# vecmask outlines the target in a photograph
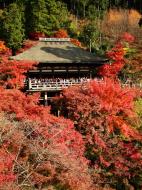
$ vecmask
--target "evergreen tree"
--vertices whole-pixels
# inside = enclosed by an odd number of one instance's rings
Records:
[[[67,22],[68,18],[68,14],[67,9],[63,3],[53,0],[35,0],[28,2],[27,5],[26,5],[31,12],[30,15],[27,20],[26,23],[28,26],[27,31],[30,32],[42,32],[46,34],[50,34],[51,32],[60,28],[61,27],[65,26],[64,24]]]
[[[90,50],[91,52],[92,50],[93,49],[97,49],[99,45],[99,41],[97,40],[99,40],[100,32],[98,29],[98,27],[97,27],[95,22],[94,22],[87,24],[84,28],[81,35],[81,39],[84,43]]]
[[[18,6],[16,3],[12,3],[14,4],[10,4],[4,11],[2,15],[2,24],[3,38],[6,42],[8,47],[12,49],[13,50],[13,54],[22,44],[22,43],[24,36],[24,30],[22,20],[22,15]]]
[[[29,30],[31,30],[31,32],[38,32],[36,31],[44,32],[45,34],[48,22],[48,18],[46,5],[45,0],[37,0],[35,1],[31,1],[30,4],[28,4],[31,9],[30,8],[31,13],[30,18],[27,14],[28,18],[28,20],[26,20],[27,25],[29,22]]]
[[[83,8],[83,17],[87,16],[86,15],[86,7],[89,2],[89,0],[81,0],[80,3],[82,4]]]

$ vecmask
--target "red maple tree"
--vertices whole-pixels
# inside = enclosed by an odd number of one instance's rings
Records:
[[[91,167],[94,167],[95,173],[99,174],[98,181],[101,178],[102,183],[110,183],[109,179],[110,180],[117,183],[119,179],[122,182],[125,178],[131,181],[136,178],[140,178],[142,165],[142,160],[141,148],[140,144],[142,141],[142,134],[138,131],[131,125],[131,121],[137,120],[137,117],[134,111],[134,100],[142,94],[138,90],[129,88],[123,88],[120,83],[108,78],[103,79],[105,80],[93,80],[85,86],[76,87],[72,87],[63,91],[63,96],[56,101],[59,103],[59,108],[63,108],[66,110],[60,110],[68,113],[68,117],[74,121],[77,129],[83,136],[86,144],[86,156],[90,161]]]
[[[116,44],[110,51],[106,52],[106,55],[110,62],[109,64],[106,64],[100,67],[98,73],[100,76],[105,77],[116,79],[119,73],[125,65],[126,61],[125,55],[127,54],[126,45],[128,46],[129,44],[130,43],[134,41],[134,37],[130,34],[128,33],[124,33]]]

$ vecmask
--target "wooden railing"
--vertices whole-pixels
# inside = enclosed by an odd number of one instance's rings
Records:
[[[36,83],[31,81],[30,79],[28,82],[28,90],[31,91],[59,91],[70,86],[85,84],[87,81],[61,81],[57,82],[59,81],[51,82],[40,82]],[[122,87],[128,87],[132,88],[130,87],[142,88],[142,83],[134,84],[135,83],[131,84],[127,83],[122,83]],[[102,81],[101,81],[99,82],[104,82]]]
[[[29,82],[29,90],[34,91],[39,91],[37,90],[44,91],[56,91],[54,90],[58,91],[64,89],[62,88],[67,88],[67,87],[81,84],[83,82],[61,82],[63,83],[59,82],[48,82],[48,83],[46,82],[37,84],[35,83]]]

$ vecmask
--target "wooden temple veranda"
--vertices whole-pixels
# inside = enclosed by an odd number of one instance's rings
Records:
[[[40,100],[44,105],[48,105],[48,104],[53,96],[60,94],[63,88],[67,88],[69,86],[84,83],[90,79],[95,77],[95,71],[94,73],[95,68],[100,66],[106,63],[106,59],[100,58],[95,56],[91,53],[81,48],[76,46],[71,43],[70,38],[40,38],[38,43],[34,46],[24,52],[12,57],[12,59],[19,60],[26,60],[39,62],[36,70],[30,70],[27,74],[27,80],[26,91],[30,93],[35,92],[40,92],[41,96]]]

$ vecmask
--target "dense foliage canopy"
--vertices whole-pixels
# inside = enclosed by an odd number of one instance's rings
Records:
[[[126,32],[122,35],[114,46],[105,53],[106,57],[110,60],[109,64],[99,67],[98,72],[99,80],[93,80],[84,85],[72,87],[63,91],[63,95],[55,99],[54,102],[63,115],[69,117],[56,117],[50,113],[50,107],[45,107],[39,104],[39,94],[29,95],[21,91],[24,85],[25,74],[30,68],[34,69],[38,63],[26,61],[18,61],[10,60],[9,57],[13,54],[22,52],[36,43],[39,37],[49,37],[64,38],[69,37],[68,32],[71,36],[71,43],[81,47],[79,40],[72,37],[77,37],[82,40],[87,47],[98,49],[97,45],[101,42],[102,31],[99,30],[97,23],[96,18],[102,19],[105,11],[113,7],[132,8],[136,8],[141,12],[142,5],[141,0],[130,1],[118,0],[32,0],[0,0],[0,38],[5,41],[0,41],[0,189],[9,190],[34,190],[38,189],[57,190],[98,190],[114,188],[118,190],[129,189],[141,190],[142,186],[142,122],[141,124],[142,113],[141,109],[142,95],[140,90],[129,87],[124,87],[118,79],[126,70],[125,66],[129,64],[126,59],[130,52],[129,43],[134,41],[134,37]],[[79,19],[87,20],[82,30],[77,30],[76,25]],[[75,21],[70,20],[71,14],[75,15]],[[27,37],[33,40],[28,40],[23,42]],[[104,50],[108,49],[108,46],[102,49]],[[5,47],[5,42],[9,48]]]
[[[121,189],[130,188],[130,184],[134,186],[137,189],[141,189],[142,181],[141,175],[142,171],[142,157],[141,150],[142,136],[140,127],[141,123],[141,117],[138,116],[135,111],[135,100],[140,103],[141,99],[139,99],[142,95],[139,90],[128,87],[123,87],[121,83],[118,80],[118,75],[119,73],[126,63],[126,53],[129,49],[127,43],[133,42],[134,37],[127,33],[126,33],[121,36],[121,40],[107,53],[110,63],[100,67],[99,72],[102,78],[90,81],[88,84],[69,88],[63,91],[63,96],[55,99],[57,101],[56,105],[63,115],[67,115],[75,123],[76,129],[83,136],[85,143],[85,155],[88,160],[90,160],[90,166],[94,173],[95,183],[110,184],[117,189]],[[127,44],[127,49],[123,46]],[[138,114],[142,113],[139,110]]]
[[[105,12],[111,8],[121,8],[119,7],[126,8],[136,8],[141,11],[142,7],[142,4],[140,0],[135,1],[109,0],[99,0],[95,1],[89,0],[72,0],[68,1],[64,0],[15,0],[1,0],[0,3],[0,39],[6,40],[7,46],[13,49],[13,54],[22,44],[23,39],[29,37],[31,32],[40,32],[48,36],[52,35],[54,31],[55,31],[61,28],[65,28],[69,31],[71,35],[78,36],[78,34],[87,47],[90,42],[87,41],[91,38],[93,47],[96,48],[94,44],[100,43],[95,39],[99,39],[102,34],[99,27],[97,23],[99,20],[97,19],[102,19]],[[92,25],[87,24],[87,26],[85,26],[83,34],[80,36],[79,33],[80,33],[79,26],[76,26],[78,19],[84,19],[91,20]],[[76,15],[76,21],[72,21],[71,15]],[[89,33],[90,38],[88,39],[81,36],[87,36]]]
[[[58,118],[50,114],[50,108],[38,105],[39,94],[31,95],[27,95],[17,89],[21,88],[24,77],[24,73],[35,65],[35,63],[20,62],[8,60],[10,53],[9,49],[5,47],[4,43],[0,41],[0,57],[1,55],[0,69],[0,138],[0,189],[26,190],[29,186],[32,189],[40,189],[45,187],[50,189],[79,190],[94,189],[92,180],[88,172],[88,162],[84,155],[84,144],[82,136],[74,128],[73,122],[62,117]]]

